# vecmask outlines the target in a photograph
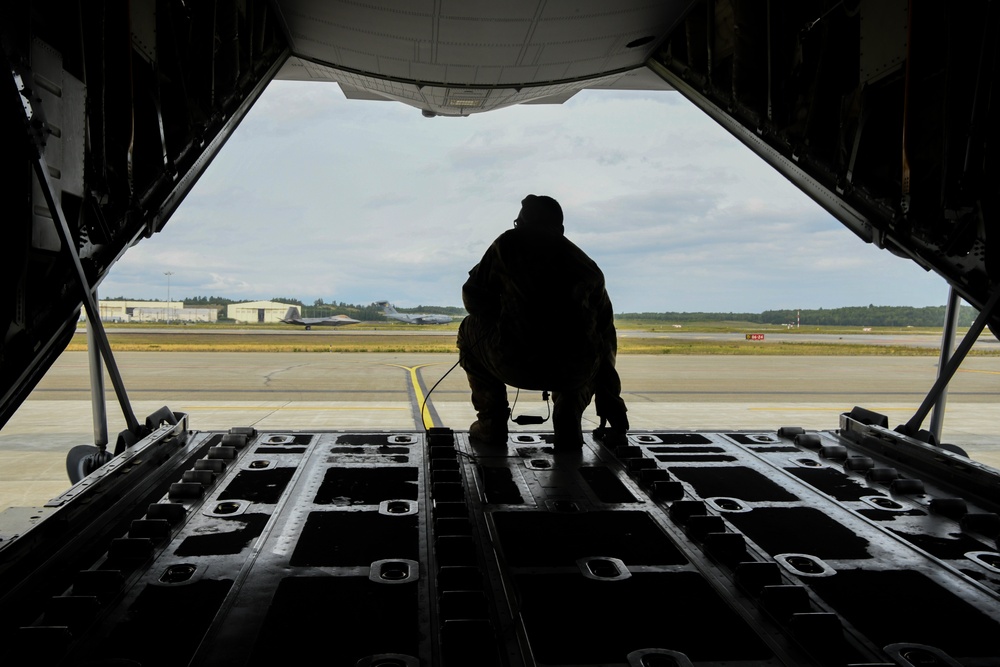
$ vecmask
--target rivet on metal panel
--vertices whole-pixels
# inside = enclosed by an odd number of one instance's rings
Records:
[[[977,551],[964,554],[966,558],[970,559],[985,567],[995,573],[1000,573],[1000,553],[985,551]]]
[[[833,576],[836,572],[828,565],[817,557],[810,554],[787,553],[785,554],[779,554],[774,557],[777,562],[789,571],[794,574],[801,577],[824,577]]]
[[[621,559],[606,557],[588,557],[577,560],[577,564],[581,571],[584,577],[595,580],[608,581],[619,581],[630,578],[631,574]]]
[[[546,505],[550,511],[570,513],[583,511],[577,502],[569,500],[551,500],[546,502]]]
[[[866,496],[861,498],[862,501],[878,509],[893,511],[901,511],[906,510],[904,506],[898,502],[887,497],[879,495],[875,495],[871,496]]]
[[[381,502],[379,506],[379,514],[383,515],[400,516],[409,516],[417,513],[417,504],[415,501],[405,500],[386,500]]]
[[[937,648],[919,644],[902,643],[885,646],[884,650],[887,655],[903,667],[960,667],[960,663]]]
[[[390,563],[384,563],[381,568],[379,574],[381,579],[389,581],[398,581],[406,578],[409,573],[408,568],[405,563],[395,561]]]
[[[237,512],[242,504],[236,502],[228,501],[219,503],[214,507],[214,512],[218,514],[231,514]]]
[[[419,659],[401,654],[379,654],[360,659],[355,663],[355,667],[419,667]]]
[[[722,497],[706,498],[707,504],[719,511],[726,512],[746,512],[750,511],[750,507],[743,505],[737,498]]]
[[[674,651],[662,649],[643,649],[627,654],[628,667],[693,667],[691,661],[685,654]]]
[[[372,582],[384,584],[400,584],[413,582],[419,578],[419,564],[415,561],[407,559],[385,559],[372,562],[370,567],[369,578]]]
[[[174,564],[169,566],[164,572],[159,579],[160,583],[173,584],[181,583],[190,579],[197,569],[195,565],[185,563],[183,564]]]

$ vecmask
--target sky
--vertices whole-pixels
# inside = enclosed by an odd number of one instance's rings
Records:
[[[317,300],[363,304],[386,299],[401,307],[461,305],[461,284],[495,237],[512,226],[524,195],[553,195],[564,208],[566,235],[602,267],[615,312],[759,312],[772,309],[809,309],[867,305],[914,306],[943,305],[948,295],[944,279],[862,241],[675,91],[583,91],[562,105],[522,105],[464,118],[424,118],[419,110],[400,103],[345,99],[337,84],[273,81],[164,228],[128,251],[100,286],[101,298],[167,299],[171,299],[215,295],[243,301],[293,296],[310,306]]]

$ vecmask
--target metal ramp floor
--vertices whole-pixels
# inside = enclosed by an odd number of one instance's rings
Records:
[[[484,448],[445,428],[423,432],[187,431],[183,414],[178,425],[163,428],[49,504],[43,521],[2,548],[4,645],[35,664],[224,665],[319,664],[341,666],[519,665],[659,667],[663,665],[1000,665],[1000,523],[978,465],[843,416],[839,432],[636,432],[612,446],[589,437],[580,453],[556,453],[549,433],[513,434],[507,448]],[[943,458],[981,502],[959,499],[952,487],[961,480],[923,478],[918,474],[920,456]],[[93,525],[69,541],[57,526]]]

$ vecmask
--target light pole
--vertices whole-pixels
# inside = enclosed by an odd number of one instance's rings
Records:
[[[171,306],[170,299],[171,301],[170,288],[170,278],[173,274],[173,272],[168,271],[163,273],[167,278],[167,294],[168,298],[167,303],[167,321],[169,324],[171,320],[170,313]]]

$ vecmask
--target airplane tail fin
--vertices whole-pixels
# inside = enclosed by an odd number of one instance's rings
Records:
[[[397,311],[391,303],[387,301],[381,301],[376,304],[383,307],[383,313],[387,315],[392,314],[397,314]]]
[[[299,312],[298,308],[294,306],[290,306],[286,312],[284,319],[286,320],[299,319]]]

